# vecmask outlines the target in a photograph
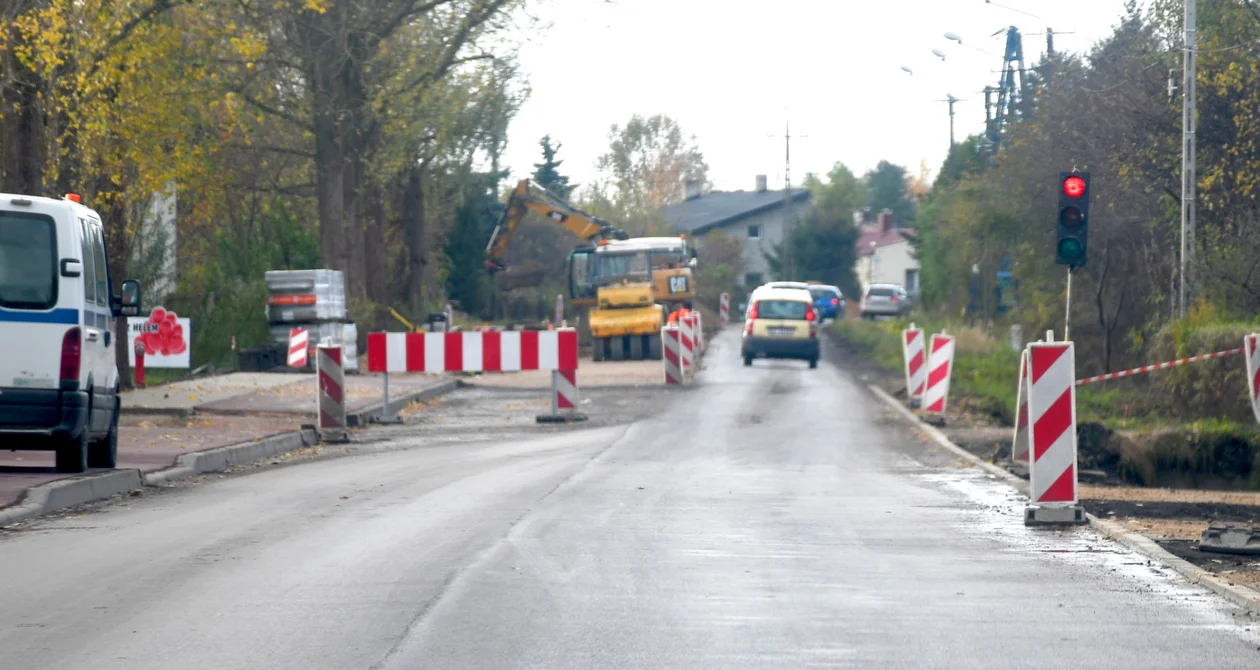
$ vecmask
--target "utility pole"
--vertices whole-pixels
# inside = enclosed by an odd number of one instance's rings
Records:
[[[1196,22],[1196,0],[1185,0],[1184,70],[1182,91],[1183,95],[1183,150],[1180,261],[1179,316],[1184,318],[1188,310],[1194,279],[1196,173],[1195,169],[1196,153],[1195,129],[1196,123],[1196,51],[1197,47]]]
[[[947,98],[942,100],[938,100],[938,102],[944,102],[948,103],[948,110],[950,122],[950,151],[955,147],[955,114],[954,107],[955,103],[965,101],[955,97],[951,94],[947,94]],[[986,116],[988,113],[988,106],[986,102]]]
[[[791,161],[790,149],[792,136],[790,130],[790,120],[785,122],[785,132],[783,136],[785,143],[785,179],[784,202],[788,225],[786,232],[790,233],[795,227],[797,222],[792,195],[792,187],[790,167]],[[794,263],[795,259],[791,258],[791,245],[789,244],[787,249],[789,257],[786,264],[789,271],[795,272]],[[809,135],[798,135],[797,138],[805,138]]]

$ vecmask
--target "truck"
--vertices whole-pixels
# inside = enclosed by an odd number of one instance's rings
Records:
[[[567,258],[569,304],[588,309],[587,323],[593,342],[593,361],[660,359],[662,354],[661,331],[669,308],[691,301],[695,294],[693,271],[697,264],[697,254],[689,247],[685,236],[632,237],[612,223],[580,210],[527,178],[517,184],[487,246],[486,265],[493,274],[510,273],[505,257],[520,223],[530,211],[573,232],[582,242]],[[518,281],[495,281],[501,286],[522,285]]]

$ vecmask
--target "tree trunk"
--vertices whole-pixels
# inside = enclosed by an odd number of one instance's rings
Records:
[[[402,202],[402,218],[407,244],[407,293],[409,306],[414,317],[422,318],[424,273],[426,262],[426,222],[422,181],[422,166],[413,166],[407,171]]]
[[[364,250],[366,261],[366,271],[368,299],[375,305],[374,322],[375,327],[380,328],[384,327],[388,319],[388,309],[390,302],[388,279],[388,260],[386,244],[386,210],[380,187],[374,184],[369,187],[365,196],[366,230]]]

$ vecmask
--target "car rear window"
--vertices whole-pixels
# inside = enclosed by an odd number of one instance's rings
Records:
[[[782,319],[805,320],[807,316],[808,305],[804,302],[780,300],[764,300],[757,302],[757,317],[764,319]]]
[[[890,297],[896,295],[895,289],[883,287],[872,287],[868,289],[868,295],[871,296]]]
[[[810,289],[810,293],[815,300],[827,297],[839,297],[841,292],[837,289],[829,287],[816,287]]]
[[[57,295],[56,242],[54,223],[49,216],[0,211],[0,306],[12,309],[49,309],[55,305]]]

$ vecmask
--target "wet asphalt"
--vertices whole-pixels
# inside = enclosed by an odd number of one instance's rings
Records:
[[[1088,531],[1032,531],[1022,526],[1022,502],[1009,488],[935,450],[895,420],[853,378],[829,361],[813,372],[798,362],[759,362],[747,369],[739,361],[735,331],[716,339],[698,384],[667,399],[661,412],[626,425],[451,441],[391,428],[388,448],[219,479],[43,521],[0,536],[0,666],[7,668],[1020,668],[1260,668],[1260,629],[1254,620],[1209,592]]]

